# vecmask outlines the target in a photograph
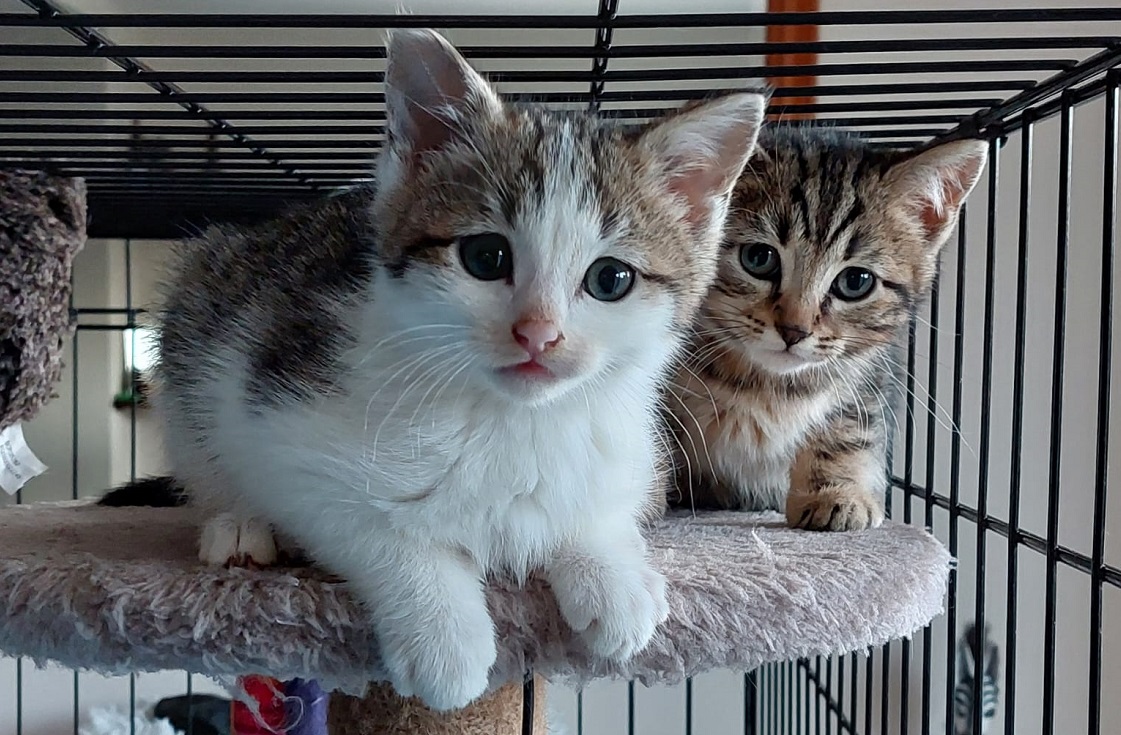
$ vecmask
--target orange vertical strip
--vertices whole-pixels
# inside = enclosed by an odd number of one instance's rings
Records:
[[[819,26],[814,24],[791,26],[768,26],[766,39],[768,43],[794,43],[813,42],[819,40]],[[786,67],[818,64],[818,57],[817,53],[776,53],[767,55],[767,67],[782,66]],[[768,13],[803,12],[818,12],[820,8],[820,0],[768,0]],[[813,113],[799,113],[790,111],[790,106],[812,104],[816,98],[808,95],[777,98],[773,103],[773,107],[786,107],[787,111],[780,116],[785,120],[813,119]],[[786,88],[809,87],[817,84],[817,77],[813,75],[790,75],[770,78],[769,83],[776,88]]]

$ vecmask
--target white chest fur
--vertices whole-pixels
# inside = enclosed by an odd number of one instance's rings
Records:
[[[240,397],[223,402],[211,443],[253,510],[296,536],[319,535],[329,544],[335,528],[313,529],[327,507],[336,506],[368,529],[425,536],[431,541],[463,550],[484,568],[504,568],[521,575],[567,539],[579,535],[595,516],[608,510],[633,523],[656,481],[649,412],[642,403],[628,403],[606,386],[537,409],[513,406],[479,390],[452,385],[434,400],[432,391],[412,390],[404,379],[378,380],[380,366],[374,361],[339,393],[308,404],[252,411]]]

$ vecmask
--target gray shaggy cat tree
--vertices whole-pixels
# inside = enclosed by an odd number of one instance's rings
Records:
[[[83,180],[53,177],[43,173],[0,170],[0,429],[32,418],[51,396],[62,369],[61,357],[66,338],[72,334],[73,325],[69,309],[71,267],[73,258],[86,242],[85,186]]]
[[[492,673],[492,697],[452,718],[432,715],[414,702],[398,700],[384,688],[374,687],[365,697],[336,695],[332,702],[333,734],[459,733],[497,735],[519,732],[520,696],[508,684],[521,681],[528,669],[549,680],[578,685],[600,677],[619,677],[647,683],[672,683],[711,669],[750,670],[766,662],[861,650],[913,633],[941,612],[951,558],[937,541],[920,528],[894,524],[858,533],[826,534],[787,529],[779,515],[716,512],[672,514],[650,530],[655,565],[667,575],[671,616],[648,648],[626,664],[593,660],[563,622],[550,592],[537,580],[524,589],[497,580],[491,585],[489,601],[498,632],[499,659]],[[266,673],[279,678],[316,677],[325,685],[357,694],[385,677],[370,630],[344,583],[313,568],[224,569],[202,566],[195,560],[199,517],[189,508],[108,508],[81,504],[11,507],[0,514],[0,652],[111,674],[176,668],[213,675]]]

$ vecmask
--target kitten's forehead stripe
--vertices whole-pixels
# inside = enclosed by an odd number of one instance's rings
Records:
[[[826,248],[833,247],[837,244],[838,240],[856,221],[866,211],[863,202],[859,197],[853,197],[850,206],[843,216],[833,229],[826,241]],[[849,238],[844,255],[846,260],[852,259],[860,245],[860,238],[854,234]]]

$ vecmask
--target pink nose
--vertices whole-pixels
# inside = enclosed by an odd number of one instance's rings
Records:
[[[515,340],[534,358],[548,352],[564,339],[556,325],[552,322],[538,319],[524,319],[515,323],[512,328],[512,333]]]

